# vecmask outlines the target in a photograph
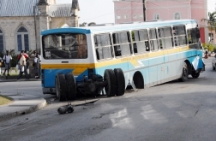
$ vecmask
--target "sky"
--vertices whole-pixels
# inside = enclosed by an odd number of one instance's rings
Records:
[[[93,22],[97,23],[95,24],[110,23],[114,23],[114,5],[113,0],[78,0],[80,8],[80,18],[79,22],[80,24],[84,22],[88,23]],[[72,3],[72,0],[56,0],[57,3],[62,4],[68,3]]]
[[[88,23],[93,22],[97,23],[95,24],[110,23],[114,23],[115,20],[114,15],[114,5],[113,0],[78,0],[80,7],[80,24],[84,22]],[[208,12],[211,12],[216,11],[215,7],[216,1],[216,0],[208,0]],[[72,3],[72,0],[56,0],[56,2],[60,4],[61,3]]]
[[[216,11],[216,6],[215,8],[216,4],[215,6],[216,2],[215,0],[208,0],[208,11],[211,12]]]

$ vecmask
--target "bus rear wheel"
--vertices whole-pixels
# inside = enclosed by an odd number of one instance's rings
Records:
[[[116,68],[115,70],[114,68],[114,72],[116,77],[116,96],[120,96],[124,95],[125,89],[125,80],[124,75],[122,69],[118,68]]]
[[[182,77],[181,75],[180,81],[184,82],[188,80],[188,67],[186,63],[184,63],[182,71]]]
[[[67,100],[75,100],[76,98],[77,93],[76,88],[76,82],[74,78],[73,74],[66,74],[65,76],[67,89],[67,93],[66,94]]]
[[[106,69],[104,73],[104,80],[107,84],[106,83],[105,89],[107,97],[110,97],[115,95],[116,89],[116,79],[114,71],[110,69]]]
[[[66,84],[65,75],[63,74],[58,74],[56,78],[56,85],[55,83],[56,91],[56,95],[60,102],[61,101],[65,101],[66,99]]]

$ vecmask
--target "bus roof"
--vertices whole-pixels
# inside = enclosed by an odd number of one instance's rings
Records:
[[[41,35],[57,34],[64,33],[78,33],[82,34],[99,33],[109,32],[116,31],[114,32],[119,31],[137,29],[151,28],[165,26],[169,26],[187,24],[191,23],[195,24],[196,22],[195,20],[191,19],[187,19],[185,20],[175,20],[161,21],[147,22],[128,24],[120,24],[104,26],[98,26],[80,27],[72,27],[60,28],[45,30],[41,32]]]

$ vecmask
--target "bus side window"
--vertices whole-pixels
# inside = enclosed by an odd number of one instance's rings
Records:
[[[172,41],[173,43],[172,36],[172,32],[171,27],[163,27],[158,29],[159,38],[160,48],[162,49],[171,48],[173,46]]]
[[[145,41],[146,51],[150,51],[149,41]]]
[[[120,45],[116,45],[118,46],[114,46],[115,56],[121,56],[122,54],[121,55],[121,50]]]
[[[146,48],[149,48],[149,44],[147,44],[148,42],[148,33],[147,29],[142,29],[140,30],[136,30],[132,31],[132,36],[134,49],[134,53],[142,53],[148,51],[150,50]]]
[[[121,32],[113,33],[112,38],[113,36],[113,40],[114,46],[115,56],[131,55],[131,47],[130,40],[130,36],[129,32],[125,31]]]
[[[94,40],[95,50],[97,60],[100,60],[109,58],[113,58],[112,48],[111,45],[111,41],[110,34],[108,33],[104,33],[102,34],[98,34],[94,36]]]
[[[184,45],[187,43],[187,39],[185,27],[184,25],[177,25],[179,26],[174,26],[173,29],[173,33],[175,46],[179,46]]]
[[[151,46],[151,51],[155,51],[159,49],[159,47],[157,37],[157,33],[155,28],[151,29],[149,31],[150,44]]]

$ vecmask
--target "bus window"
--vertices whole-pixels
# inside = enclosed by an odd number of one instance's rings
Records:
[[[179,46],[184,45],[187,43],[186,33],[185,26],[183,25],[177,25],[179,26],[174,26],[173,29],[174,42],[175,46]]]
[[[160,47],[161,49],[170,48],[173,46],[172,33],[171,27],[165,27],[161,28],[158,28],[158,32],[159,38]]]
[[[96,51],[97,58],[98,60],[110,58],[113,58],[111,44],[110,34],[109,33],[106,33],[102,34],[98,34],[94,36],[95,51]]]
[[[113,33],[112,37],[113,37],[114,48],[115,56],[119,56],[130,55],[131,53],[130,37],[129,34],[130,36],[129,32],[124,31],[124,32]]]
[[[188,43],[190,44],[197,43],[199,40],[199,38],[197,38],[197,30],[200,30],[196,28],[191,28],[193,29],[189,29],[187,30],[188,38]]]
[[[148,34],[147,29],[142,29],[144,30],[136,30],[132,31],[132,37],[134,49],[134,53],[142,53],[148,51],[149,51],[148,36]]]
[[[86,38],[84,34],[50,34],[52,35],[43,36],[42,39],[43,55],[45,59],[83,59],[87,58],[87,51]]]
[[[153,51],[155,51],[159,49],[159,47],[157,39],[157,33],[155,28],[151,29],[149,31],[149,36],[151,48],[150,50]]]

